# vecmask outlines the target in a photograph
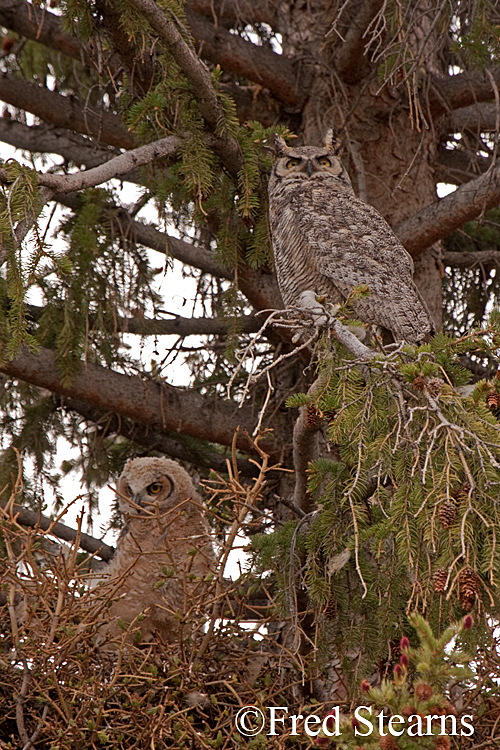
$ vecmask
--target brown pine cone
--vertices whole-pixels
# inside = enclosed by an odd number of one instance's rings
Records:
[[[488,407],[493,411],[500,407],[500,394],[496,391],[493,390],[488,393],[485,400]]]
[[[427,385],[427,389],[431,396],[438,396],[442,389],[445,383],[441,378],[433,377],[428,379]]]
[[[457,510],[455,504],[449,500],[445,500],[440,507],[438,513],[438,517],[441,524],[444,529],[447,529],[451,527],[455,521],[457,516]]]
[[[460,587],[460,591],[469,594],[479,595],[481,591],[481,578],[471,566],[466,566],[459,572],[458,581]]]
[[[307,427],[312,428],[316,427],[320,424],[321,418],[320,414],[317,408],[312,404],[306,405],[305,416],[305,420]]]
[[[448,571],[445,569],[439,569],[435,571],[433,578],[434,589],[436,593],[441,594],[445,592],[446,588],[446,584],[448,580]]]
[[[433,692],[432,687],[427,684],[423,682],[417,684],[415,688],[415,693],[419,701],[425,701],[429,700],[432,696]]]
[[[436,737],[434,741],[435,743],[436,750],[449,750],[450,748],[450,740],[448,736],[443,735],[441,736]]]
[[[418,375],[413,381],[413,386],[416,390],[423,391],[426,386],[426,382],[425,378],[421,375]]]
[[[464,484],[459,487],[455,487],[450,494],[455,501],[457,505],[464,501],[468,499],[470,490],[471,488],[469,483],[465,482]]]
[[[337,604],[334,598],[330,598],[324,607],[323,614],[325,618],[331,620],[336,618],[337,612]]]

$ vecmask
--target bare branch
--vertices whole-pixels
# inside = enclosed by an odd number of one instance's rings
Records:
[[[465,223],[498,204],[500,200],[500,168],[497,168],[457,188],[455,192],[430,205],[397,226],[393,229],[410,254],[417,255]]]
[[[59,127],[71,130],[91,136],[98,142],[125,149],[133,148],[135,144],[132,136],[124,127],[119,117],[111,113],[94,109],[88,104],[75,97],[63,96],[44,87],[22,79],[18,76],[6,73],[0,73],[0,100],[20,109],[30,112],[45,121]]]
[[[188,11],[187,15],[190,27],[196,40],[201,43],[199,54],[226,69],[230,70],[268,88],[277,97],[288,104],[297,107],[304,103],[308,90],[304,80],[299,83],[295,66],[292,61],[282,55],[275,54],[271,49],[255,45],[221,27],[216,27],[197,14]]]
[[[4,361],[0,366],[0,370],[6,374],[58,394],[83,401],[104,411],[110,411],[158,430],[172,432],[179,432],[210,442],[231,445],[236,431],[240,429],[236,445],[242,450],[251,450],[252,442],[245,434],[245,430],[251,432],[255,422],[254,410],[221,399],[205,397],[195,392],[177,388],[155,380],[147,380],[134,376],[125,375],[90,363],[84,363],[69,384],[58,369],[54,352],[42,348],[37,356],[24,348],[13,361]],[[273,452],[276,448],[274,437],[263,440],[268,451]],[[280,421],[274,416],[272,425],[279,429]]]
[[[455,149],[450,149],[442,147],[438,149],[438,158],[435,168],[435,177],[437,182],[443,182],[458,185],[466,183],[480,175],[485,173],[491,166],[492,162],[490,157],[481,156],[471,151],[467,151]]]
[[[440,79],[436,76],[431,76],[428,97],[429,110],[432,117],[436,118],[446,113],[477,103],[491,100],[494,96],[492,81],[485,72],[478,71],[466,72]],[[500,86],[500,66],[490,71],[494,82]]]
[[[59,539],[69,542],[73,542],[78,537],[80,547],[86,551],[106,561],[110,560],[113,556],[115,551],[113,547],[91,536],[71,528],[60,522],[54,523],[54,521],[40,512],[36,512],[19,505],[12,505],[10,501],[6,501],[0,500],[0,505],[4,510],[8,506],[9,513],[16,517],[16,522],[21,525],[48,531]]]
[[[318,455],[318,445],[317,434],[321,426],[321,420],[318,418],[317,424],[310,424],[308,420],[308,407],[302,407],[298,418],[295,423],[293,433],[293,452],[295,479],[294,498],[293,505],[305,513],[312,511],[312,506],[307,491],[307,472],[310,462]],[[311,392],[315,384],[308,390]]]
[[[99,185],[111,179],[126,175],[132,170],[158,159],[174,154],[179,147],[180,139],[174,136],[170,136],[126,152],[117,156],[95,168],[68,175],[39,174],[38,179],[39,184],[59,193],[66,192],[72,192]]]

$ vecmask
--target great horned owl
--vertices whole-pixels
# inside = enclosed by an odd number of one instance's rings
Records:
[[[413,343],[426,339],[433,329],[432,319],[426,305],[413,281],[413,261],[385,220],[376,209],[355,196],[349,177],[337,155],[334,138],[330,130],[324,147],[288,147],[280,137],[275,140],[275,160],[269,184],[270,222],[273,247],[279,287],[286,306],[318,310],[317,298],[324,297],[328,303],[337,304],[345,302],[355,287],[366,284],[370,293],[353,303],[354,314],[361,321],[388,329],[395,339]]]
[[[201,511],[202,502],[187,472],[176,462],[167,458],[146,457],[128,460],[118,482],[119,506],[126,524],[117,542],[115,554],[107,569],[108,583],[113,589],[113,602],[109,611],[111,619],[99,632],[98,645],[124,633],[118,619],[127,625],[147,609],[146,618],[136,623],[141,631],[143,641],[150,641],[156,630],[162,639],[168,642],[179,640],[184,616],[207,595],[208,581],[215,561],[209,527]]]

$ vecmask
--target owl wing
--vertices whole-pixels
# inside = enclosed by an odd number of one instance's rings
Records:
[[[301,207],[296,206],[295,213],[301,234],[306,236],[310,247],[311,259],[319,274],[330,278],[343,299],[347,299],[354,287],[364,284],[369,287],[369,295],[355,302],[353,306],[355,313],[361,320],[388,328],[398,340],[405,340],[412,343],[423,339],[433,328],[429,312],[413,280],[413,261],[385,220],[376,209],[353,196],[343,195],[333,195],[330,201],[320,200],[313,190],[310,196],[302,196]],[[311,204],[310,211],[306,205],[310,200]]]

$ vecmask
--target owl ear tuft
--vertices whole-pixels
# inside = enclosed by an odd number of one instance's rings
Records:
[[[277,158],[284,156],[289,150],[289,148],[286,143],[284,139],[280,136],[275,134],[273,138],[270,141],[269,145],[269,149],[273,155]]]
[[[327,149],[335,155],[338,155],[341,149],[342,145],[338,138],[338,131],[333,127],[327,131],[325,138],[325,145]]]

